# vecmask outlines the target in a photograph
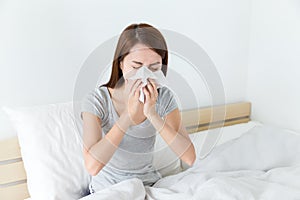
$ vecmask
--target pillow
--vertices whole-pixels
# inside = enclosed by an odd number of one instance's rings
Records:
[[[280,167],[287,167],[300,164],[300,133],[293,132],[288,130],[269,125],[265,125],[261,126],[256,126],[240,137],[223,144],[214,149],[215,150],[203,160],[198,160],[193,167],[205,171],[226,171],[249,170],[253,170],[268,171],[268,170]]]
[[[219,128],[222,133],[222,134],[216,145],[217,146],[234,139],[239,137],[250,130],[251,129],[257,126],[262,126],[261,122],[255,121],[248,121],[250,122],[227,126],[220,128]],[[204,131],[200,131],[189,135],[192,142],[193,142],[197,158],[200,153],[201,147],[207,133],[208,133],[208,129]],[[183,170],[185,170],[189,168],[189,166],[183,162],[181,162],[182,171]]]
[[[73,102],[54,104],[40,106],[16,108],[8,107],[3,107],[3,109],[8,115],[13,124],[13,126],[16,130],[21,150],[21,153],[27,177],[28,190],[32,200],[54,200],[58,199],[71,200],[78,199],[89,194],[88,187],[91,177],[85,169],[83,156],[81,139],[76,128],[73,110]]]

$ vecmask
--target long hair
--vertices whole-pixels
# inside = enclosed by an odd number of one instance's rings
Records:
[[[137,44],[141,44],[145,45],[155,52],[161,56],[162,60],[162,72],[166,77],[167,72],[168,56],[168,52],[166,42],[163,36],[159,30],[148,24],[144,23],[138,24],[132,24],[125,28],[121,34],[118,41],[114,56],[114,59],[112,65],[112,70],[111,74],[110,79],[107,83],[102,85],[108,87],[113,88],[117,88],[124,84],[124,79],[122,71],[120,67],[120,63],[124,59],[126,55],[128,55],[132,47]]]

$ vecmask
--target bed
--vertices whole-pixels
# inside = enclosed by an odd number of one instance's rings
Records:
[[[258,184],[254,178],[257,177],[261,180],[269,175],[274,183],[280,179],[278,184],[274,186],[268,185],[270,188],[279,190],[286,199],[297,199],[300,195],[300,182],[300,171],[298,165],[299,160],[297,155],[300,155],[300,149],[295,146],[294,152],[283,161],[272,160],[261,165],[253,165],[254,171],[244,170],[245,166],[240,165],[253,166],[246,162],[233,165],[227,162],[232,158],[227,158],[223,152],[234,155],[246,139],[244,136],[238,144],[227,142],[211,154],[216,157],[209,156],[200,162],[195,162],[194,166],[197,166],[202,170],[185,167],[183,172],[168,176],[159,181],[152,187],[143,188],[140,180],[133,179],[108,189],[102,193],[84,196],[80,199],[108,199],[113,197],[117,197],[120,193],[131,195],[129,199],[140,199],[144,196],[147,199],[185,199],[189,198],[200,199],[208,199],[216,194],[223,199],[233,199],[231,195],[226,197],[226,191],[233,191],[240,187],[240,191],[235,192],[235,199],[245,199],[246,196],[250,199],[267,199],[276,198],[276,196],[272,196],[272,191],[266,194],[260,193],[261,196],[254,196],[248,192],[246,185],[243,189],[243,184],[249,184],[246,179]],[[228,127],[248,123],[251,115],[251,102],[239,102],[230,104],[217,106],[213,108],[207,107],[197,109],[181,111],[182,118],[187,130],[192,135],[204,131],[210,128]],[[30,198],[30,194],[27,185],[27,177],[22,158],[22,154],[17,136],[0,142],[0,199],[18,200]],[[288,141],[291,147],[298,144],[298,135]],[[266,175],[265,172],[272,169],[271,165],[278,165],[274,174],[271,172]],[[194,177],[193,173],[200,173],[198,182],[193,183]],[[287,180],[277,177],[276,172],[287,175]],[[280,188],[280,183],[285,184],[290,183],[286,188]],[[234,187],[224,187],[231,182]],[[197,191],[196,196],[191,195],[191,191]],[[267,131],[271,132],[275,130],[268,127]],[[234,180],[234,177],[240,177],[238,181]],[[212,115],[212,108],[214,111],[214,118]],[[278,140],[282,140],[279,133]],[[260,181],[262,189],[265,187]],[[218,156],[222,158],[215,161]],[[299,179],[293,178],[291,177],[299,177]],[[287,192],[280,191],[286,189]],[[246,195],[241,195],[244,191]],[[259,136],[254,137],[256,140]],[[236,142],[234,138],[232,142]],[[208,177],[212,178],[210,181]],[[219,187],[219,194],[217,191]],[[187,182],[191,183],[190,186]],[[223,166],[223,168],[218,167]]]

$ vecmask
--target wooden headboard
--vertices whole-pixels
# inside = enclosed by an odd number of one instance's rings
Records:
[[[0,141],[0,199],[7,200],[22,200],[30,197],[27,187],[26,180],[26,173],[24,168],[17,136],[9,139]],[[206,107],[197,109],[185,110],[181,111],[182,119],[184,124],[186,128],[189,133],[194,133],[202,130],[206,130],[209,128],[213,128],[248,122],[250,120],[251,106],[250,102],[241,102],[239,103],[229,104],[218,106],[212,107]]]
[[[245,123],[250,120],[251,110],[251,102],[241,102],[239,103],[235,103],[212,107],[204,107],[197,109],[185,110],[181,112],[182,120],[185,126],[187,131],[190,133],[198,132],[203,130],[207,130],[209,128],[215,128],[223,126],[227,126],[241,123]]]

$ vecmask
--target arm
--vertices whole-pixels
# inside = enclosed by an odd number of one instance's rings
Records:
[[[103,168],[113,155],[115,151],[118,147],[125,133],[129,126],[128,118],[125,114],[121,115],[118,120],[107,134],[102,138],[101,134],[102,132],[101,123],[101,119],[95,115],[87,112],[82,112],[83,120],[83,150],[84,160],[85,166],[88,172],[93,176],[97,174]]]
[[[140,87],[142,86],[140,80],[133,81],[129,84],[125,83],[125,88],[128,94],[128,109],[124,111],[116,122],[104,138],[101,138],[102,129],[101,126],[101,119],[97,116],[93,114],[86,112],[82,112],[83,122],[83,138],[84,146],[83,151],[85,164],[86,168],[91,175],[96,175],[106,165],[113,155],[121,142],[126,131],[131,125],[136,123],[137,115],[139,118],[138,105],[140,105],[138,100]]]
[[[180,113],[178,108],[167,114],[164,120],[159,116],[155,109],[156,100],[158,95],[157,89],[154,81],[150,79],[146,87],[143,89],[145,94],[146,98],[144,106],[144,113],[151,122],[152,124],[160,134],[173,151],[177,154],[180,159],[190,166],[194,163],[196,156],[194,147],[183,124],[182,123]]]
[[[190,166],[194,163],[196,157],[195,152],[195,150],[192,142],[191,141],[185,128],[181,121],[181,117],[178,108],[167,114],[164,121],[156,112],[152,114],[148,115],[149,118],[153,125],[173,151],[177,154],[180,159]]]

